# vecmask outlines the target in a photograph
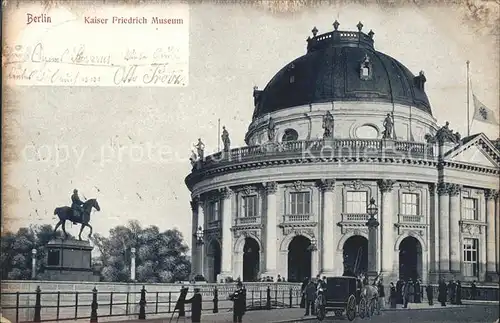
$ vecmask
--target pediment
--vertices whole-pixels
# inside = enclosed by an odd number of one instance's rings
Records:
[[[500,155],[493,145],[491,143],[484,135],[481,134],[469,142],[452,150],[445,155],[445,160],[449,162],[457,162],[471,165],[489,167],[498,168],[500,164]]]

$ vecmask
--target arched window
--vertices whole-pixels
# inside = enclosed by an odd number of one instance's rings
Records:
[[[296,141],[298,138],[298,132],[293,129],[286,129],[282,138],[283,143],[284,142],[289,141]]]

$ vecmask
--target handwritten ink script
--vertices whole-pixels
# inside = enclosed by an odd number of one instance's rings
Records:
[[[135,8],[134,12],[126,8],[103,8],[99,15],[93,14],[76,16],[70,12],[57,9],[52,10],[35,19],[37,13],[25,12],[20,7],[19,18],[25,16],[25,24],[21,33],[7,39],[3,49],[2,60],[4,78],[9,85],[80,86],[87,86],[180,87],[188,85],[189,40],[188,21],[189,12],[186,4],[175,4],[170,7],[146,8]]]

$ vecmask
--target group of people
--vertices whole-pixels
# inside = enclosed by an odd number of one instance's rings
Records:
[[[390,290],[389,301],[391,305],[391,308],[396,308],[398,304],[402,304],[403,308],[407,308],[409,303],[421,303],[423,298],[423,290],[422,283],[420,279],[416,279],[415,281],[411,278],[406,280],[400,279],[396,282],[396,286],[392,281],[390,284]],[[432,296],[432,288],[426,288],[428,299],[430,292]]]
[[[441,306],[446,306],[447,301],[454,305],[462,305],[462,288],[460,280],[451,280],[448,284],[441,278],[438,285],[438,300],[441,304]],[[477,287],[474,281],[471,285],[471,298],[474,299],[477,294]]]
[[[306,310],[305,316],[315,315],[315,301],[319,293],[326,293],[326,275],[321,278],[318,274],[315,279],[309,278],[304,279],[301,286],[301,290],[302,296],[300,306],[301,308],[305,308]]]
[[[243,285],[241,281],[238,281],[236,290],[228,296],[229,300],[233,301],[233,322],[237,323],[241,322],[246,310],[246,290]],[[194,288],[194,293],[192,297],[183,301],[182,306],[185,304],[191,304],[191,323],[197,323],[201,322],[202,302],[203,302],[201,293],[199,288]]]

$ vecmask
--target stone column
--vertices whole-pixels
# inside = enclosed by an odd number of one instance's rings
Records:
[[[205,254],[205,250],[204,246],[203,241],[201,243],[197,242],[197,252],[198,256],[197,265],[197,272],[196,274],[205,276],[204,274],[205,264],[204,266]],[[205,224],[204,207],[204,203],[205,202],[200,199],[198,203],[198,219],[197,224],[198,222],[197,229],[197,231],[200,226],[202,230],[205,231]]]
[[[379,188],[382,194],[380,216],[379,215],[381,230],[381,253],[382,257],[381,274],[385,281],[388,282],[392,280],[393,272],[394,250],[394,223],[393,219],[394,215],[393,206],[394,202],[392,190],[395,182],[391,180],[380,180],[378,182]]]
[[[335,223],[334,219],[335,215],[334,206],[334,197],[335,179],[325,179],[321,181],[320,186],[323,192],[323,211],[321,241],[321,250],[322,276],[335,276],[335,259],[336,247],[334,243],[334,239]],[[343,265],[341,263],[337,265]]]
[[[131,250],[131,258],[130,273],[130,277],[131,281],[135,281],[136,277],[136,248],[132,247]]]
[[[450,201],[449,218],[450,260],[450,270],[452,273],[459,274],[461,271],[461,265],[460,258],[461,253],[460,242],[460,226],[459,221],[461,220],[460,215],[460,195],[461,187],[456,184],[449,184],[449,197]]]
[[[32,267],[31,278],[34,279],[36,278],[36,257],[37,251],[36,249],[32,249]]]
[[[486,274],[489,281],[497,281],[496,264],[498,260],[496,257],[497,239],[495,239],[495,224],[495,200],[498,196],[498,190],[485,190],[486,208],[486,220],[487,224],[486,233]]]
[[[266,213],[265,234],[266,238],[265,243],[266,247],[265,254],[265,268],[264,275],[273,277],[277,277],[277,241],[278,237],[277,232],[277,227],[278,223],[277,216],[277,197],[276,195],[278,187],[276,182],[265,182],[266,198]]]
[[[195,198],[190,202],[192,211],[192,227],[191,260],[192,264],[191,269],[191,274],[193,277],[198,274],[198,266],[199,268],[198,261],[199,263],[198,247],[196,233],[198,225],[198,206],[199,202],[198,198]]]
[[[446,183],[440,182],[437,188],[437,192],[439,196],[439,263],[439,268],[440,274],[445,276],[449,274],[450,268],[450,261],[449,257],[450,251],[450,244],[449,237],[450,239],[449,226],[449,205],[450,207],[449,198],[449,192],[448,187],[450,186]]]
[[[216,278],[218,282],[228,276],[232,276],[232,257],[233,251],[232,244],[232,230],[231,232],[232,222],[232,190],[228,187],[221,190],[222,200],[222,242],[221,251],[222,255],[221,264],[221,277]]]
[[[368,245],[368,270],[367,275],[370,279],[374,279],[378,275],[377,270],[377,266],[378,258],[377,260],[378,243],[377,239],[378,233],[378,229],[379,223],[375,217],[371,217],[366,224],[368,228],[368,234],[369,238]]]

